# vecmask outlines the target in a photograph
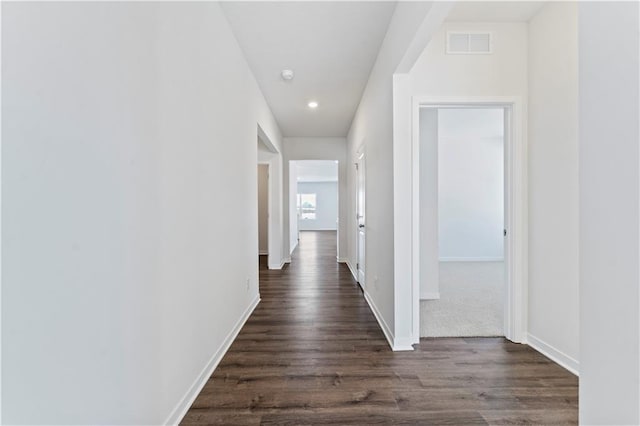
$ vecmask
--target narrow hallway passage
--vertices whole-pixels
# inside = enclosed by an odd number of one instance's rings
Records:
[[[289,265],[282,270],[268,270],[264,264],[260,265],[260,292],[262,300],[184,418],[182,424],[399,424],[496,424],[509,422],[547,424],[577,424],[577,378],[529,347],[511,343],[501,338],[476,338],[424,339],[414,352],[392,352],[347,266],[336,262],[336,232],[301,232],[300,242]]]

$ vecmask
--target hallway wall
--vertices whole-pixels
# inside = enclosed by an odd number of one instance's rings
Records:
[[[396,8],[348,134],[348,192],[355,195],[356,179],[354,164],[359,150],[363,148],[366,159],[366,257],[367,281],[364,288],[365,294],[391,346],[404,349],[410,348],[410,341],[397,342],[396,314],[410,312],[402,302],[411,303],[410,298],[399,300],[397,296],[394,275],[394,215],[393,142],[394,138],[393,125],[393,78],[394,74],[412,48],[415,37],[432,7],[433,2],[399,2]],[[354,271],[356,263],[356,243],[355,198],[349,204],[347,231],[349,242],[348,261]],[[410,333],[411,324],[401,323],[403,337]],[[410,291],[403,291],[403,297],[408,295]]]
[[[299,228],[301,231],[308,230],[337,230],[338,208],[338,182],[297,182],[298,194],[316,194],[317,199],[316,208],[316,218],[313,220],[306,220],[301,218],[299,222]]]
[[[582,425],[640,425],[640,134],[640,62],[640,5],[636,2],[581,2],[578,7],[579,85],[579,204],[580,348],[579,418]],[[602,28],[607,28],[607,37],[602,37]]]
[[[542,342],[546,351],[552,348],[565,364],[577,371],[579,364],[579,305],[578,256],[579,252],[578,115],[578,47],[577,2],[547,3],[530,21],[528,49],[529,103],[528,127],[529,131],[529,273],[528,293],[529,303],[528,340],[539,348]]]
[[[258,298],[257,275],[256,123],[280,146],[280,132],[217,3],[70,3],[8,3],[2,5],[2,104],[3,108],[2,197],[2,422],[8,424],[160,424],[178,421]]]

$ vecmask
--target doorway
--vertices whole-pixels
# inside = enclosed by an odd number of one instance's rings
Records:
[[[447,98],[413,97],[414,122],[412,182],[413,190],[412,238],[413,290],[413,316],[414,336],[424,335],[422,301],[446,304],[440,291],[441,280],[455,279],[456,273],[446,269],[455,269],[454,261],[469,261],[469,267],[489,266],[489,262],[495,262],[493,271],[464,271],[461,267],[457,274],[471,276],[479,287],[482,276],[502,278],[502,289],[497,310],[498,324],[497,331],[494,323],[493,332],[463,331],[453,335],[501,335],[515,342],[525,342],[526,296],[526,153],[522,136],[522,101],[516,97],[471,98]],[[502,230],[499,225],[499,215],[496,220],[498,224],[489,231],[498,248],[501,242],[503,256],[477,256],[475,266],[469,258],[456,259],[453,255],[446,259],[445,251],[453,248],[438,240],[448,224],[440,223],[438,168],[438,111],[476,110],[480,113],[489,110],[503,119],[497,126],[502,135],[501,149],[494,143],[493,152],[502,153],[502,161],[494,159],[493,172],[501,168],[502,185],[494,186],[493,195],[482,197],[482,201],[493,199],[492,209],[494,220],[497,212],[502,212]],[[473,235],[468,224],[473,223],[468,216],[463,222],[458,214],[457,222],[449,217],[449,243],[451,243],[451,230],[459,232],[463,229],[467,236]],[[457,164],[449,178],[449,187],[461,173],[470,167]],[[480,162],[481,158],[476,152],[473,156],[469,150],[462,150],[472,165]],[[467,208],[461,209],[459,201],[449,199],[447,208],[468,213]],[[454,120],[454,130],[458,131],[471,120],[463,119]],[[462,187],[468,190],[476,184],[488,182],[491,178],[486,176]],[[448,146],[449,151],[460,151],[460,146]],[[467,300],[477,298],[472,294],[467,294]]]
[[[423,291],[420,304],[420,337],[461,337],[504,336],[505,276],[504,247],[504,112],[502,107],[440,107],[421,110],[421,124],[430,129],[422,132],[420,165],[421,169],[421,199],[422,211],[421,244],[427,249],[422,251],[423,272],[421,287]]]
[[[290,182],[290,246],[293,250],[298,245],[303,233],[316,235],[323,234],[323,239],[330,238],[335,239],[336,253],[336,260],[338,255],[339,180],[339,162],[334,160],[296,160],[290,162],[290,170],[289,174]]]
[[[269,262],[269,164],[258,164],[257,168],[258,184],[257,182],[258,194],[258,238],[259,264],[261,267],[268,268]]]

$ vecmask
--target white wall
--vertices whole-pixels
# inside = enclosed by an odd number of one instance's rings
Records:
[[[528,288],[529,312],[528,329],[530,343],[543,343],[543,348],[574,370],[578,369],[579,349],[578,233],[579,214],[578,165],[578,47],[577,4],[570,2],[547,3],[529,22],[528,66],[529,84],[529,113],[528,117],[529,143],[529,283]]]
[[[15,3],[2,5],[3,200],[2,279],[2,422],[8,424],[158,424],[177,420],[197,391],[198,379],[205,379],[231,332],[258,297],[257,272],[256,123],[279,145],[279,132],[217,3]]]
[[[422,108],[419,113],[420,140],[419,163],[420,183],[419,187],[420,223],[419,229],[420,259],[420,300],[440,299],[439,288],[439,228],[438,212],[439,208],[438,173],[438,134],[439,130],[438,121],[439,110],[435,108]]]
[[[350,199],[347,190],[347,155],[345,138],[302,138],[286,137],[284,141],[284,160],[287,165],[290,161],[305,160],[327,160],[338,161],[339,197],[338,251],[339,260],[344,261],[343,257],[347,246],[345,227],[346,222],[347,206],[346,200]],[[285,241],[292,243],[290,224],[295,208],[295,200],[293,200],[293,210],[288,202],[294,194],[291,190],[290,167],[284,167],[285,173],[284,181],[286,182],[284,206],[284,210],[286,215],[284,219],[286,232]],[[285,249],[290,251],[290,246]]]
[[[412,91],[413,95],[436,96],[519,96],[526,97],[527,91],[527,23],[445,23],[433,38],[419,58],[410,73],[412,80]],[[493,53],[489,55],[445,55],[445,40],[447,31],[468,31],[493,31]]]
[[[579,157],[580,267],[580,423],[589,425],[600,424],[640,424],[640,419],[640,317],[639,260],[640,174],[640,124],[639,7],[637,2],[596,2],[579,4]]]
[[[316,219],[300,219],[299,224],[300,231],[309,230],[337,230],[338,208],[338,182],[297,182],[298,194],[316,194]]]
[[[365,288],[365,295],[392,346],[397,349],[410,349],[408,342],[401,342],[395,337],[408,334],[410,330],[396,328],[396,315],[411,315],[402,298],[397,298],[394,273],[394,179],[393,175],[394,147],[393,110],[394,106],[393,91],[393,76],[412,46],[416,36],[434,3],[428,2],[399,2],[396,8],[348,134],[349,192],[355,195],[356,181],[354,164],[358,150],[363,146],[366,159],[366,248],[367,282]],[[356,263],[355,240],[357,225],[355,219],[355,201],[353,196],[348,215],[349,261],[353,270]],[[410,293],[410,287],[402,292],[404,296]]]
[[[269,165],[258,164],[258,228],[259,242],[258,246],[260,254],[268,254],[268,213],[269,208],[268,199],[269,192],[268,190],[269,184],[268,179],[269,169]]]
[[[437,183],[438,187],[438,246],[440,260],[469,261],[494,261],[503,259],[504,199],[504,138],[504,109],[449,109],[445,108],[438,111]]]

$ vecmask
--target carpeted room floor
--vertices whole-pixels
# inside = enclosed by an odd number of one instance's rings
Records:
[[[420,305],[420,337],[459,337],[482,336],[503,336],[504,282],[504,262],[440,262],[440,300],[421,300]]]

